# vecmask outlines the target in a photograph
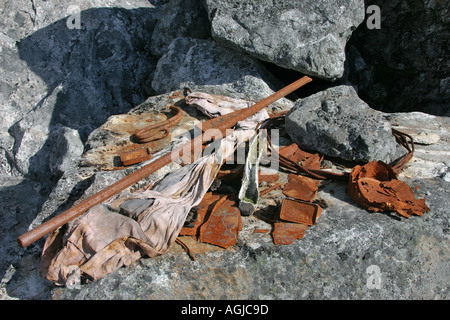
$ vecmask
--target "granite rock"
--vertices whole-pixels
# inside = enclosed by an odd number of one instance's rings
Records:
[[[295,70],[316,77],[332,80],[340,78],[344,73],[345,46],[353,31],[364,20],[364,2],[359,0],[322,1],[268,1],[221,1],[205,0],[206,5],[211,23],[211,30],[212,36],[217,42],[249,54],[260,59],[288,69]]]
[[[153,89],[160,94],[173,90],[182,90],[187,87],[193,91],[203,91],[209,93],[229,96],[235,98],[253,101],[259,101],[282,88],[282,84],[272,76],[260,61],[246,54],[242,54],[222,46],[212,40],[196,39],[183,37],[173,40],[167,51],[158,61],[152,83]],[[273,104],[287,108],[292,107],[292,102],[284,98]]]
[[[397,150],[397,144],[391,130],[391,125],[384,118],[382,112],[374,110],[359,98],[353,87],[347,86],[336,86],[303,99],[299,99],[286,116],[285,122],[287,131],[291,138],[302,148],[319,152],[329,156],[357,162],[368,162],[374,160],[380,160],[389,163],[397,159],[400,155]]]

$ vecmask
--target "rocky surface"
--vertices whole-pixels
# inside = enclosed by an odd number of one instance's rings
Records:
[[[353,161],[367,162],[381,160],[390,163],[400,157],[401,153],[397,149],[397,144],[391,130],[391,126],[383,117],[383,113],[372,109],[363,101],[359,98],[353,87],[347,86],[337,86],[302,99],[299,99],[286,116],[286,130],[291,138],[302,148],[307,150],[311,149],[332,157]]]
[[[61,1],[57,4],[46,1],[6,1],[1,10],[2,22],[0,65],[2,75],[0,100],[3,116],[0,120],[2,156],[0,173],[46,177],[48,173],[49,157],[61,126],[77,130],[84,142],[90,132],[104,122],[110,114],[125,112],[145,100],[151,90],[146,81],[156,64],[156,60],[148,53],[152,31],[157,22],[156,15],[157,9],[147,1],[139,1],[129,6],[126,1],[113,2],[103,1],[78,2],[75,13],[79,13],[80,29],[68,27],[67,21],[73,11],[68,10],[73,1]]]
[[[345,51],[345,45],[354,30],[364,20],[364,2],[359,0],[323,1],[252,1],[248,0],[240,1],[219,1],[207,0],[206,5],[211,23],[211,29],[212,37],[217,41],[233,48],[250,54],[264,61],[268,61],[282,67],[304,73],[313,76],[333,80],[342,77],[344,71]]]
[[[154,90],[161,94],[173,90],[188,88],[194,91],[206,90],[210,93],[257,101],[261,100],[281,88],[281,83],[274,78],[266,69],[262,63],[256,59],[244,54],[244,55],[222,46],[211,40],[196,39],[185,37],[181,37],[174,40],[170,45],[167,51],[158,62],[152,83]],[[287,99],[282,99],[273,105],[292,105]]]
[[[179,37],[191,37],[197,39],[206,39],[210,37],[210,25],[205,8],[203,5],[202,1],[194,0],[170,0],[160,11],[160,18],[157,23],[153,32],[150,45],[151,53],[156,56],[160,56],[167,52],[169,46],[173,40]]]
[[[433,116],[427,113],[448,114],[448,67],[443,50],[448,32],[447,7],[439,1],[380,4],[383,18],[381,30],[367,30],[362,22],[362,1],[302,2],[298,8],[303,14],[292,15],[291,1],[254,7],[254,12],[245,11],[252,7],[249,1],[232,2],[242,10],[237,11],[226,1],[221,1],[222,9],[214,1],[112,1],[108,0],[68,1],[3,1],[0,11],[0,109],[0,201],[2,208],[0,219],[0,299],[244,299],[450,299],[448,191],[450,178],[450,123],[448,118]],[[151,259],[145,258],[130,267],[120,269],[100,280],[77,287],[56,287],[39,276],[38,269],[44,238],[21,250],[16,243],[17,236],[118,180],[143,164],[115,171],[117,163],[110,157],[130,144],[129,134],[137,127],[169,116],[168,105],[175,104],[183,109],[183,120],[166,141],[155,148],[154,159],[186,140],[194,122],[205,119],[203,115],[183,104],[184,87],[256,101],[280,88],[285,76],[300,78],[298,71],[328,80],[341,77],[344,45],[353,31],[342,81],[357,87],[358,95],[373,109],[381,107],[386,111],[424,109],[420,112],[382,114],[390,125],[413,136],[417,143],[414,156],[399,177],[410,185],[418,197],[424,197],[431,210],[421,217],[399,218],[391,214],[369,213],[355,205],[347,195],[345,183],[328,180],[322,182],[316,200],[324,209],[316,225],[310,227],[304,237],[290,245],[274,245],[271,235],[252,233],[255,228],[272,228],[260,218],[275,208],[284,197],[278,189],[261,198],[258,213],[243,219],[244,227],[236,244],[227,250],[183,238],[194,254],[194,262],[177,243],[166,255]],[[272,45],[280,55],[265,56],[258,51],[267,32],[261,30],[259,10],[265,10],[270,18],[263,21],[277,24],[270,31],[284,30]],[[219,35],[217,27],[239,21],[239,27],[254,32],[253,45],[233,43]],[[295,50],[301,56],[290,56],[287,52],[300,43],[288,36],[295,33],[307,36],[308,42],[319,40],[309,51]],[[148,185],[180,165],[171,164],[129,188],[127,193]],[[295,97],[290,97],[273,106],[274,111],[287,110],[294,105]],[[348,164],[330,158],[326,164],[336,170],[349,170]],[[278,79],[270,73],[270,64],[286,67]],[[68,27],[68,18],[76,18],[80,12],[80,29]],[[373,288],[373,270],[379,271],[381,286]],[[281,128],[281,144],[292,143],[291,137]],[[325,58],[322,51],[311,50],[325,45],[331,50]],[[333,85],[321,80],[321,91]],[[313,85],[303,91],[314,94]],[[180,94],[174,100],[174,89]],[[408,31],[408,22],[415,27]]]
[[[354,84],[358,84],[360,96],[372,106],[388,112],[420,111],[438,115],[450,116],[450,87],[449,82],[450,66],[448,62],[448,48],[450,44],[450,15],[448,3],[444,1],[404,1],[396,0],[387,2],[379,0],[367,0],[365,6],[376,5],[380,6],[380,29],[368,29],[363,22],[352,38],[348,47],[348,61],[354,61],[350,79]]]
[[[84,284],[80,287],[56,287],[38,276],[39,256],[43,239],[25,249],[18,250],[13,237],[26,229],[29,224],[35,226],[48,216],[69,207],[76,200],[91,195],[135,169],[100,171],[95,166],[83,167],[64,173],[37,218],[33,219],[37,212],[33,197],[23,202],[20,198],[24,186],[34,195],[33,185],[11,181],[1,194],[8,206],[8,224],[4,226],[6,246],[2,248],[7,256],[16,257],[2,263],[6,270],[1,282],[9,297],[26,299],[261,299],[448,299],[449,286],[448,205],[448,165],[450,126],[448,118],[429,116],[430,127],[426,129],[417,128],[416,123],[426,115],[418,113],[409,115],[393,114],[388,117],[392,126],[419,137],[423,132],[440,137],[436,142],[416,145],[416,155],[399,177],[410,185],[418,197],[424,197],[431,210],[422,217],[400,218],[392,214],[370,213],[354,204],[346,193],[346,183],[328,180],[321,183],[316,200],[324,209],[317,223],[308,229],[304,237],[290,245],[275,245],[270,234],[253,233],[254,228],[271,229],[271,225],[261,220],[261,215],[277,206],[284,197],[279,189],[261,198],[257,213],[249,217],[243,217],[243,227],[236,245],[226,249],[198,242],[189,237],[182,238],[197,259],[193,262],[180,245],[174,244],[168,254],[150,259],[145,257],[130,267],[120,269],[95,282]],[[166,94],[148,100],[130,112],[145,115],[158,109],[162,111],[174,101]],[[131,187],[131,191],[149,184],[175,168],[174,164]],[[382,282],[378,290],[370,285],[372,268],[379,268]],[[102,134],[93,132],[89,140],[94,149],[101,149]],[[174,145],[169,145],[154,156],[170,151]],[[198,116],[185,114],[187,124]],[[286,134],[280,139],[286,144],[292,142]],[[115,115],[107,123],[118,122]],[[184,113],[191,110],[182,105]],[[174,140],[175,146],[183,140]]]

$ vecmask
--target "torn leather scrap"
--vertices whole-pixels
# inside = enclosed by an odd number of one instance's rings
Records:
[[[425,212],[430,210],[425,203],[425,199],[416,199],[410,187],[398,179],[395,173],[389,165],[381,161],[373,161],[363,166],[355,166],[351,172],[347,192],[354,201],[369,211],[376,212],[395,212],[407,218],[414,214],[420,216]]]

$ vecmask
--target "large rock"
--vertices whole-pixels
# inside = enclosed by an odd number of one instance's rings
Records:
[[[213,38],[220,43],[248,53],[260,59],[288,69],[295,70],[309,75],[331,80],[335,80],[343,75],[345,56],[345,46],[354,29],[364,20],[364,4],[363,0],[318,1],[314,0],[276,1],[223,1],[205,0],[211,23],[211,30]]]
[[[198,39],[205,39],[210,37],[210,25],[206,11],[201,0],[172,0],[162,7],[158,16],[158,21],[153,32],[150,45],[151,53],[156,56],[161,56],[166,52],[169,45],[175,38],[182,37],[190,37]]]
[[[281,88],[281,84],[271,75],[260,61],[246,54],[242,54],[222,46],[211,40],[196,39],[186,37],[175,39],[170,45],[167,52],[158,61],[152,84],[153,89],[160,94],[173,90],[178,90],[187,87],[194,91],[204,91],[208,93],[230,96],[236,98],[257,101],[265,98]],[[273,104],[279,106],[292,107],[292,102],[284,98]]]
[[[406,1],[396,0],[387,2],[380,0],[367,0],[366,6],[379,5],[381,18],[380,29],[368,29],[364,23],[355,31],[350,43],[349,50],[350,80],[353,84],[358,85],[360,96],[372,106],[384,111],[389,112],[419,111],[439,115],[450,116],[450,65],[448,61],[448,50],[450,46],[449,9],[447,1]]]
[[[397,144],[393,135],[390,124],[383,117],[383,113],[372,109],[363,101],[359,98],[353,87],[347,86],[337,86],[299,100],[286,116],[286,130],[294,142],[303,148],[320,152],[331,157],[337,157],[345,160],[366,162],[374,160],[380,160],[389,163],[398,157]]]
[[[0,68],[2,76],[0,83],[0,103],[2,115],[0,122],[1,163],[0,174],[15,175],[28,175],[32,177],[48,177],[49,158],[58,130],[62,127],[68,127],[78,131],[82,140],[86,140],[89,133],[105,121],[111,114],[125,112],[145,100],[151,90],[146,81],[156,65],[156,59],[148,54],[152,32],[157,20],[157,8],[146,1],[140,0],[131,5],[126,1],[117,1],[112,8],[109,1],[36,1],[7,1],[2,3],[0,23],[2,30],[0,37]],[[79,26],[75,20],[78,16]]]

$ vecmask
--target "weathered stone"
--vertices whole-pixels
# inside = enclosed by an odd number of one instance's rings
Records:
[[[356,30],[349,44],[349,80],[358,87],[358,91],[362,99],[374,107],[387,112],[421,111],[437,115],[450,116],[450,87],[449,83],[450,65],[448,61],[448,47],[450,47],[449,9],[447,1],[406,1],[396,0],[387,2],[380,0],[367,0],[365,6],[377,5],[380,9],[380,29],[368,29],[365,22]],[[360,68],[363,60],[366,67]]]
[[[0,173],[15,174],[27,174],[32,177],[47,178],[51,175],[49,171],[49,156],[61,125],[78,131],[82,140],[86,140],[88,134],[106,120],[111,114],[125,112],[145,100],[150,88],[146,82],[156,64],[155,58],[148,54],[152,32],[157,20],[157,8],[146,1],[140,0],[131,5],[126,1],[116,1],[113,8],[109,1],[57,1],[30,1],[6,1],[0,10],[0,24],[2,29],[0,45],[0,70],[2,77],[0,84],[0,107],[2,114],[0,121],[0,143],[2,147]],[[67,18],[74,14],[79,14],[79,28],[69,28]]]
[[[63,173],[71,168],[78,166],[79,159],[83,152],[84,148],[77,130],[72,129],[68,128],[62,128],[57,138],[50,155],[50,171],[57,176],[61,176]]]
[[[383,117],[383,113],[372,109],[363,101],[359,98],[355,90],[349,86],[337,86],[297,101],[295,105],[286,116],[286,129],[293,141],[297,143],[299,147],[320,152],[331,157],[337,157],[345,160],[366,162],[374,160],[381,160],[388,163],[398,158],[397,144],[391,130],[391,126]]]
[[[152,87],[159,93],[163,93],[188,87],[192,90],[221,95],[225,95],[235,98],[255,101],[259,101],[280,89],[281,84],[273,78],[261,62],[245,54],[241,54],[219,45],[211,40],[206,40],[187,38],[177,38],[170,45],[167,52],[158,62],[152,83]],[[287,108],[292,107],[292,102],[284,98],[273,104]]]
[[[211,23],[211,30],[213,38],[220,43],[245,52],[260,59],[288,69],[295,70],[309,75],[332,80],[339,78],[343,75],[345,56],[344,48],[353,31],[364,20],[364,2],[359,0],[321,1],[310,0],[282,1],[221,1],[205,0]]]
[[[151,53],[156,56],[161,56],[166,52],[169,45],[175,38],[182,37],[190,37],[198,39],[206,39],[210,37],[210,25],[206,11],[201,0],[171,0],[161,8],[158,17],[158,21],[153,32],[150,45]]]

